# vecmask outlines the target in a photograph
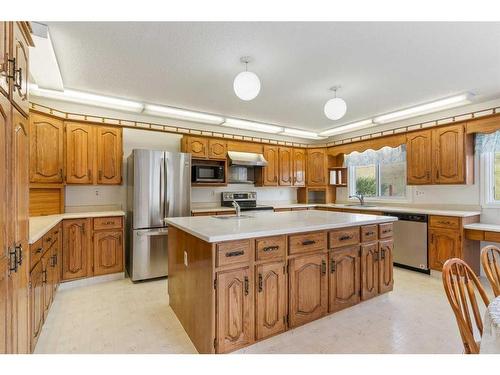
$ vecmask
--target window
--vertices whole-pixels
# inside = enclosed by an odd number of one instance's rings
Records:
[[[376,151],[372,150],[368,150],[362,153],[354,152],[346,156],[346,164],[349,169],[349,195],[362,194],[366,197],[371,198],[404,198],[406,195],[406,153],[405,146],[401,146],[396,148],[385,147]]]
[[[500,202],[500,152],[495,152],[494,154],[493,169],[493,193],[494,201],[499,202]]]
[[[500,205],[500,131],[489,134],[477,134],[476,139],[476,152],[480,155],[481,165],[481,178],[482,204],[486,206],[491,205],[496,206]]]

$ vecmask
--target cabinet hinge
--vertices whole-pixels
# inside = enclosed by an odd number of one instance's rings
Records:
[[[33,282],[29,281],[29,289],[32,289],[32,283]]]
[[[217,289],[217,279],[214,279],[214,289]]]
[[[217,339],[215,338],[214,337],[213,344],[214,349],[216,349],[217,345]]]
[[[289,325],[289,316],[287,313],[286,318],[286,324]]]

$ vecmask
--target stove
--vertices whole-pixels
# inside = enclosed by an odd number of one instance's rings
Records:
[[[273,206],[259,205],[257,203],[257,192],[253,191],[238,191],[234,192],[221,192],[221,205],[224,207],[233,207],[233,201],[236,201],[239,205],[242,211],[260,211],[273,210]]]

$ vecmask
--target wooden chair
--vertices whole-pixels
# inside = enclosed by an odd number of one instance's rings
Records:
[[[500,296],[500,248],[491,245],[484,247],[481,251],[481,261],[485,272],[492,289],[495,296],[496,297]]]
[[[478,307],[475,290],[477,290],[485,305],[489,306],[489,300],[482,285],[473,271],[463,260],[457,258],[453,258],[446,261],[443,267],[442,275],[443,283],[446,294],[456,318],[456,319],[466,354],[478,354],[480,342],[476,342],[474,338],[474,330],[471,318],[471,310],[473,315],[476,327],[481,335],[483,331],[482,317]]]

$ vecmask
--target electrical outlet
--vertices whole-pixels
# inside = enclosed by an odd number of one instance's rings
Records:
[[[188,264],[188,258],[187,251],[184,251],[184,264],[187,268]]]
[[[95,195],[98,196],[99,196],[99,192],[100,194],[99,189],[96,189],[95,191]]]
[[[212,190],[211,189],[210,194],[212,197],[215,196],[215,192],[216,191]]]
[[[424,195],[424,191],[420,190],[416,190],[415,193],[416,196],[422,196]]]

